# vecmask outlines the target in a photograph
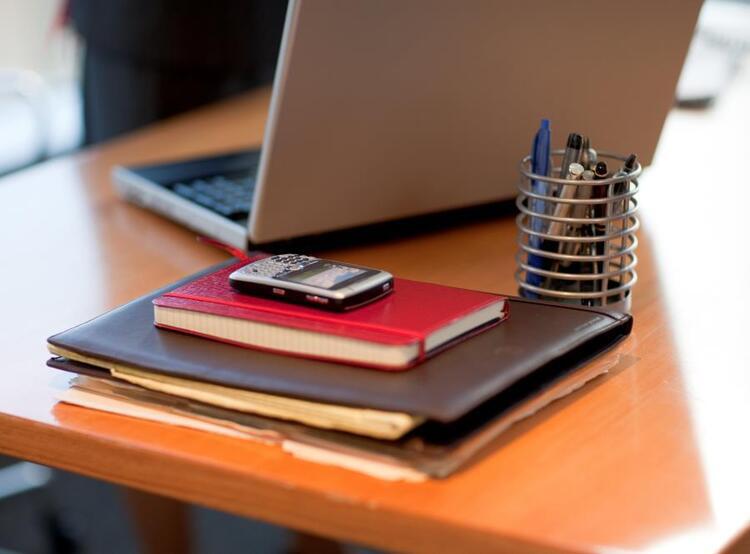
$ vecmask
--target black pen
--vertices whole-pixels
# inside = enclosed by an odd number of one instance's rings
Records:
[[[623,166],[613,177],[626,177],[635,170],[637,158],[635,154],[631,154],[626,160]],[[624,194],[629,191],[630,185],[630,181],[626,179],[610,185],[610,198]],[[629,198],[622,199],[617,204],[613,203],[613,215],[622,215],[628,211],[629,203]],[[626,224],[623,220],[623,226]]]
[[[609,177],[607,162],[601,161],[596,164],[594,172],[594,180],[602,180]],[[607,185],[597,185],[592,188],[592,199],[601,199],[607,197]],[[602,218],[606,216],[607,209],[607,205],[603,203],[601,204],[594,204],[592,209],[594,218]],[[598,237],[606,236],[608,233],[608,225],[604,223],[594,223],[594,235]],[[595,252],[597,256],[604,256],[607,250],[607,241],[603,240],[595,243]],[[597,281],[598,285],[598,293],[607,289],[607,277]],[[606,265],[602,259],[596,263],[596,273],[603,273]]]
[[[568,177],[569,166],[573,163],[578,163],[581,157],[582,139],[581,135],[574,133],[570,133],[568,137],[560,172],[560,178],[565,179]]]
[[[627,222],[624,216],[628,210],[630,202],[629,198],[616,201],[610,201],[608,204],[608,215],[617,219],[619,223],[617,227],[621,234],[619,241],[618,253],[626,248],[626,242],[623,234],[627,226]],[[611,198],[622,195],[628,192],[630,187],[630,183],[629,179],[625,179],[614,183],[609,187],[608,197]],[[626,160],[623,166],[613,177],[626,177],[633,172],[637,164],[637,155],[631,154]],[[609,261],[608,272],[616,271],[624,267],[624,262],[621,255],[618,262],[613,259]],[[622,273],[618,279],[618,284],[622,285]]]
[[[595,250],[595,243],[587,241],[567,243],[573,247],[569,253],[575,255],[592,256]],[[580,273],[596,273],[597,269],[597,263],[589,260],[577,262]],[[590,206],[592,205],[577,205],[574,213],[576,217],[588,219],[594,216]],[[594,226],[591,224],[584,224],[579,227],[580,231],[577,233],[581,238],[588,239],[594,237]],[[587,293],[594,291],[594,281],[589,279],[581,280],[579,278],[578,285],[579,292]],[[582,173],[582,180],[587,181],[592,181],[595,176],[594,171],[587,169]],[[588,189],[578,197],[585,198],[591,198],[593,186],[579,187]],[[583,304],[589,306],[594,306],[593,299],[584,299]],[[582,154],[586,152],[587,139],[584,139],[584,149]],[[583,154],[581,160],[583,165],[584,158]]]

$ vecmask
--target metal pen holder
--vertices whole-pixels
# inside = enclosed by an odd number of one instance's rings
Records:
[[[531,173],[531,157],[527,156],[519,163],[521,177],[516,203],[520,213],[515,220],[519,229],[516,280],[521,295],[525,297],[591,306],[603,306],[623,312],[630,312],[632,288],[637,281],[635,252],[638,242],[635,233],[640,226],[636,214],[638,204],[635,197],[642,168],[639,163],[630,173],[599,180],[581,180],[573,181]],[[598,151],[598,160],[607,162],[609,167],[620,167],[626,157]],[[552,154],[553,175],[559,175],[564,150],[554,150]]]

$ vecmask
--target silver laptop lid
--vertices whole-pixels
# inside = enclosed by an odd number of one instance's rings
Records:
[[[292,0],[287,16],[248,237],[256,244],[514,197],[518,160],[529,152],[531,140],[541,118],[551,118],[554,146],[561,146],[570,131],[588,134],[596,147],[625,153],[636,152],[645,163],[651,161],[702,1],[684,0],[568,3],[552,1],[410,0],[383,3],[370,0]]]

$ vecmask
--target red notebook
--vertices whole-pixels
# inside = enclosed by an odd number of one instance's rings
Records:
[[[503,320],[508,316],[508,302],[504,297],[482,292],[395,278],[393,293],[383,299],[349,312],[335,313],[239,293],[230,287],[228,278],[230,273],[249,262],[243,261],[193,281],[154,300],[154,321],[158,327],[185,332],[246,347],[388,370],[402,370],[413,366],[426,358]]]

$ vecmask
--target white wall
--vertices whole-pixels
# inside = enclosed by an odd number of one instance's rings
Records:
[[[75,149],[82,141],[82,113],[78,76],[80,50],[72,32],[56,22],[65,0],[0,0],[0,122],[0,174],[15,170],[49,157]]]
[[[73,78],[76,73],[78,55],[75,39],[70,31],[54,28],[54,22],[66,0],[0,0],[0,68],[14,68],[29,69],[37,72],[47,79]]]

